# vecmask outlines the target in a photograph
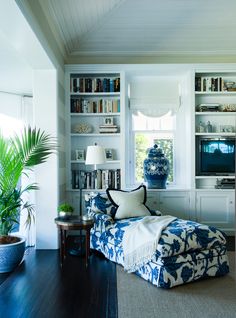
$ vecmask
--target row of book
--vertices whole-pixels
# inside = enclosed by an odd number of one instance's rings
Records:
[[[196,77],[195,80],[195,91],[208,92],[218,92],[223,91],[225,90],[224,81],[222,78],[223,77]]]
[[[70,87],[71,94],[72,93],[85,93],[89,92],[90,93],[111,92],[120,92],[120,78],[84,78],[79,77],[75,78],[71,78]]]
[[[109,187],[109,188],[120,189],[121,185],[121,178],[120,169],[97,169],[99,170],[90,171],[76,170],[72,170],[72,189],[105,189]]]
[[[120,112],[120,100],[118,99],[102,99],[96,100],[80,99],[72,98],[71,101],[71,113],[115,113]]]

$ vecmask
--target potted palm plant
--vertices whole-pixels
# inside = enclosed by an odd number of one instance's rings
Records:
[[[22,261],[25,248],[25,239],[11,234],[12,229],[19,221],[20,215],[23,210],[27,210],[27,219],[26,226],[30,226],[34,218],[34,206],[29,202],[24,200],[24,194],[33,190],[37,190],[38,186],[34,183],[22,188],[20,181],[23,174],[28,177],[27,172],[37,165],[45,162],[48,157],[56,148],[56,142],[52,137],[39,129],[29,127],[24,129],[20,136],[16,135],[12,138],[7,139],[0,132],[0,273],[10,272]]]

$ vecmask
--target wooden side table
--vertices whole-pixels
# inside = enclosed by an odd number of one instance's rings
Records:
[[[59,233],[60,245],[60,263],[62,267],[66,256],[66,248],[67,234],[66,232],[70,230],[85,230],[86,232],[85,254],[86,260],[86,266],[88,266],[88,258],[90,254],[90,231],[94,224],[93,220],[84,221],[79,217],[70,217],[66,219],[60,217],[56,217],[58,218],[55,218],[55,222],[58,228]]]

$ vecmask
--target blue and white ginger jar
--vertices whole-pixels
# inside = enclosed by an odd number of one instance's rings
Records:
[[[155,144],[152,148],[149,148],[148,156],[149,157],[144,160],[143,166],[144,170],[144,177],[148,184],[148,188],[153,189],[165,189],[166,187],[166,183],[169,172],[169,161],[165,156],[163,153],[162,149],[160,148]]]

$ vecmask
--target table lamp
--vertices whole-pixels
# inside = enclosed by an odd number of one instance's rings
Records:
[[[105,151],[103,147],[98,145],[95,142],[95,145],[89,146],[87,148],[86,155],[86,159],[85,164],[88,165],[94,165],[94,170],[97,170],[97,165],[99,164],[103,164],[106,162],[106,158]],[[86,214],[81,216],[84,221],[92,219]],[[82,193],[81,191],[80,202],[83,202],[82,201]],[[81,207],[82,207],[82,203],[81,203]],[[82,212],[82,209],[81,210]]]
[[[106,161],[105,151],[103,147],[102,146],[98,146],[95,142],[95,145],[87,147],[86,158],[85,164],[87,165],[92,164],[90,165],[94,165],[94,170],[97,170],[97,164],[104,164]]]

